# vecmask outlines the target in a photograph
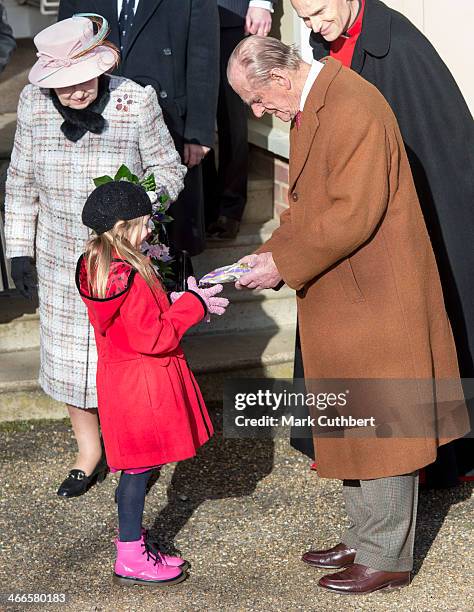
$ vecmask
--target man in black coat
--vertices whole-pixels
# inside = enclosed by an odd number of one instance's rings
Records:
[[[217,116],[217,123],[219,139],[218,173],[212,152],[204,162],[204,182],[206,202],[206,220],[209,238],[232,239],[237,235],[247,199],[248,161],[248,152],[247,107],[240,98],[229,85],[226,72],[229,58],[236,45],[247,35],[267,36],[271,29],[273,8],[278,0],[217,0],[220,22],[220,83]]]
[[[6,17],[6,12],[2,2],[0,2],[0,74],[7,64],[11,55],[17,46],[11,28],[8,23]]]
[[[174,220],[169,226],[170,241],[174,251],[185,250],[191,255],[198,255],[205,247],[204,213],[201,162],[214,143],[219,74],[219,26],[216,0],[115,0],[61,0],[58,19],[62,20],[76,13],[89,12],[100,14],[108,20],[111,29],[108,39],[122,50],[122,60],[115,73],[144,85],[152,85],[155,89],[167,124],[177,149],[188,168],[184,189],[179,198],[170,208],[170,213]],[[127,10],[130,27],[125,37],[122,19]]]
[[[355,46],[351,68],[378,88],[387,100],[396,115],[405,144],[420,202],[436,256],[443,287],[446,305],[455,337],[461,374],[465,379],[474,377],[474,127],[472,116],[452,75],[430,42],[407,18],[378,0],[366,0],[361,32]],[[438,462],[427,471],[428,484],[438,486],[455,484],[458,472],[462,474],[473,467],[472,439],[463,439],[440,449]],[[330,54],[330,45],[321,34],[313,31],[309,37],[315,60]],[[295,377],[303,377],[301,356],[297,345],[295,360]],[[314,0],[311,10],[327,3]],[[308,449],[308,439],[301,443]],[[294,1],[297,8],[303,3]]]

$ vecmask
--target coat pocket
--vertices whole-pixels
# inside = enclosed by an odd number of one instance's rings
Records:
[[[340,263],[336,268],[341,285],[348,299],[354,303],[366,301],[357,281],[351,262],[350,258],[347,258]]]
[[[187,97],[188,96],[185,95],[181,96],[176,96],[174,100],[179,116],[183,117],[186,115],[187,109]]]
[[[105,391],[108,397],[107,403],[108,411],[106,418],[108,431],[107,433],[115,438],[122,459],[125,463],[135,456],[154,451],[160,445],[155,430],[150,424],[153,413],[149,387],[142,359],[138,359],[107,364],[105,371]]]

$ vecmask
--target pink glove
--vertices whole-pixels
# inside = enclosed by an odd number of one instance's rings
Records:
[[[225,313],[225,309],[229,304],[229,299],[215,296],[217,294],[223,291],[223,286],[219,284],[213,286],[205,289],[198,287],[195,277],[190,276],[187,280],[187,286],[189,290],[199,295],[205,303],[209,314],[214,314],[221,315]]]
[[[171,302],[173,303],[182,296],[184,292],[172,292],[170,295]]]

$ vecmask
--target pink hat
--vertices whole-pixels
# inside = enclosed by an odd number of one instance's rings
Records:
[[[116,63],[119,57],[118,52],[103,44],[109,30],[107,20],[99,15],[82,13],[56,23],[48,27],[35,36],[34,41],[38,51],[37,55],[38,59],[30,71],[29,80],[32,84],[47,88],[57,88],[80,84],[100,75],[111,69]],[[88,17],[92,17],[102,20],[101,26],[98,33],[94,34],[93,21]]]

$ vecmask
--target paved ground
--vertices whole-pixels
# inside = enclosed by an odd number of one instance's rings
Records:
[[[111,581],[114,530],[116,521],[113,492],[118,478],[109,476],[105,482],[77,500],[60,500],[54,493],[74,455],[74,443],[66,421],[0,424],[3,445],[1,473],[0,536],[3,550],[0,572],[0,591],[27,593],[66,593],[68,600],[65,606],[38,606],[33,604],[2,608],[26,610],[53,609],[81,611],[239,611],[334,611],[342,609],[362,611],[450,611],[465,612],[473,610],[472,563],[472,485],[445,492],[426,492],[421,495],[417,548],[417,572],[410,588],[358,598],[331,595],[315,587],[322,572],[305,566],[298,559],[309,544],[333,545],[346,525],[337,481],[319,480],[303,457],[288,447],[285,441],[223,440],[219,435],[193,460],[167,467],[147,498],[145,521],[171,550],[181,550],[193,565],[188,581],[164,592],[139,588],[115,587]]]

